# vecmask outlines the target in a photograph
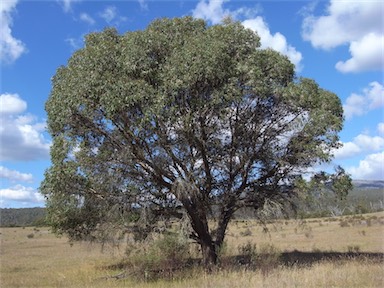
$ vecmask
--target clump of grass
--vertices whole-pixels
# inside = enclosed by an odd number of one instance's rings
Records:
[[[256,257],[257,253],[257,247],[255,243],[251,243],[249,240],[248,242],[242,245],[238,246],[238,248],[239,254],[245,257],[250,259],[251,261]]]
[[[252,231],[248,228],[245,230],[240,232],[240,236],[252,236]]]
[[[308,232],[307,230],[304,234],[306,238],[312,239],[314,237],[312,232],[310,229]]]
[[[348,253],[359,253],[360,251],[360,246],[358,245],[350,245],[348,246],[347,247]]]
[[[345,227],[350,227],[349,223],[347,222],[349,221],[340,221],[339,225],[341,225],[339,226],[344,228]]]
[[[359,230],[358,234],[364,236],[366,236],[366,231],[364,230],[360,231]]]

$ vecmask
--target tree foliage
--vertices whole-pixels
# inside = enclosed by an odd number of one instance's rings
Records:
[[[53,137],[51,153],[52,165],[46,172],[40,191],[46,195],[51,224],[57,233],[66,233],[73,239],[90,239],[99,237],[104,229],[145,233],[151,231],[151,220],[166,219],[185,211],[193,230],[190,237],[200,243],[206,265],[216,262],[217,249],[223,242],[227,226],[235,211],[245,206],[261,210],[266,200],[287,204],[297,191],[297,184],[309,167],[331,160],[331,151],[339,146],[338,133],[342,127],[343,118],[340,100],[336,95],[319,87],[313,80],[295,77],[294,66],[286,57],[271,49],[260,49],[259,36],[239,23],[228,21],[221,25],[209,26],[202,20],[184,18],[155,20],[145,30],[130,32],[120,35],[113,29],[87,35],[84,48],[74,53],[65,66],[59,68],[52,80],[53,87],[46,105],[49,131]]]

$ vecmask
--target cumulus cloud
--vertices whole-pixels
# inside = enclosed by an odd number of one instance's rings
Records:
[[[384,47],[384,35],[370,33],[362,38],[356,41],[351,42],[349,50],[352,57],[348,60],[344,62],[342,61],[337,62],[335,67],[338,70],[345,73],[350,72],[357,72],[371,70],[377,70],[381,69],[384,65],[384,59],[383,55]]]
[[[349,45],[349,50],[352,57],[345,61],[340,61],[335,65],[336,69],[344,73],[351,72],[357,72],[382,69],[383,65],[383,57],[382,52],[384,47],[382,21],[382,12],[384,8],[382,1],[343,1],[331,0],[324,15],[315,17],[312,13],[308,13],[304,18],[302,28],[302,35],[304,40],[310,41],[314,47],[326,50],[345,44]]]
[[[21,113],[25,111],[27,107],[27,103],[23,100],[20,98],[18,94],[12,94],[6,93],[0,95],[0,111],[1,115],[17,114]]]
[[[0,178],[6,179],[12,182],[18,182],[16,181],[27,182],[31,182],[33,181],[33,177],[32,174],[28,173],[22,173],[18,171],[9,169],[3,166],[0,166]]]
[[[337,149],[333,152],[335,159],[345,159],[351,157],[352,157],[358,154],[362,151],[360,147],[355,143],[351,142],[345,142],[347,143],[342,143],[343,145],[341,148]]]
[[[261,16],[255,16],[260,12],[260,8],[256,6],[253,8],[242,7],[235,10],[230,10],[223,7],[227,0],[201,0],[192,12],[193,17],[197,18],[201,18],[214,24],[220,23],[224,18],[229,16],[235,19],[242,19],[242,23],[245,27],[257,32],[260,37],[261,48],[271,48],[287,56],[293,64],[295,64],[297,70],[301,69],[302,54],[299,52],[292,46],[287,43],[285,36],[278,32],[274,34],[270,31],[268,25]]]
[[[347,98],[345,103],[343,106],[344,112],[346,119],[350,119],[354,116],[360,116],[365,114],[371,110],[380,108],[384,106],[384,86],[375,81],[370,83],[368,87],[364,88],[361,95],[359,94],[353,93]]]
[[[201,0],[197,5],[195,9],[192,11],[193,15],[193,17],[198,18],[205,19],[203,20],[209,21],[213,24],[217,24],[221,22],[225,17],[232,16],[231,12],[228,10],[223,8],[223,6],[224,2],[228,2],[229,1],[222,0],[212,1],[214,0],[204,1],[206,0]]]
[[[359,135],[355,137],[352,141],[343,143],[342,147],[334,151],[333,152],[335,159],[344,159],[352,157],[359,155],[363,153],[370,153],[378,151],[384,149],[384,137],[376,136],[371,136],[363,134],[359,134]]]
[[[353,179],[376,180],[384,180],[384,165],[383,167],[384,159],[384,151],[379,153],[371,154],[367,156],[362,160],[360,161],[358,166],[353,166],[345,168],[347,172],[350,173]]]
[[[376,151],[380,150],[384,148],[384,138],[379,136],[374,136],[372,137],[367,135],[361,134],[354,138],[354,141],[362,150],[367,151]]]
[[[379,134],[384,135],[384,122],[382,122],[378,124],[377,129],[379,133]]]
[[[243,21],[242,23],[245,27],[257,32],[260,37],[261,48],[271,48],[287,56],[290,60],[296,66],[297,70],[301,69],[300,63],[303,57],[301,53],[297,51],[294,47],[288,44],[285,36],[278,32],[274,34],[272,34],[267,24],[262,17],[259,16],[255,18]]]
[[[25,161],[48,158],[50,145],[49,141],[42,135],[45,130],[45,123],[39,122],[37,118],[30,114],[25,114],[27,106],[26,102],[21,99],[17,94],[0,94],[0,101],[1,105],[0,114],[1,125],[0,130],[1,147],[0,152],[0,161]],[[5,103],[11,104],[8,106],[2,105]]]
[[[18,0],[8,0],[6,1],[2,1],[0,7],[0,60],[8,63],[12,63],[17,59],[24,53],[26,52],[26,46],[22,41],[17,39],[12,36],[12,31],[11,29],[13,22],[11,15],[15,10]]]
[[[44,202],[44,197],[35,189],[30,187],[26,187],[22,185],[15,185],[15,186],[3,189],[0,189],[0,197],[3,201],[4,203],[4,200],[9,201],[28,202],[39,204],[43,204]]]

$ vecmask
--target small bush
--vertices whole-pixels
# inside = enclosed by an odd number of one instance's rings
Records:
[[[250,259],[251,261],[256,257],[257,253],[257,249],[256,244],[252,243],[249,240],[246,244],[238,246],[238,248],[239,254],[245,257]]]
[[[137,279],[146,280],[154,280],[160,278],[174,278],[177,272],[181,270],[186,264],[189,254],[189,243],[175,234],[166,234],[146,245],[141,243],[136,249],[131,249],[126,265],[129,267],[132,273]]]

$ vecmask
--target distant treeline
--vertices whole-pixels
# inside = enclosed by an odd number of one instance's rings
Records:
[[[335,201],[334,197],[325,194],[318,198],[314,197],[308,199],[301,203],[297,203],[296,217],[302,218],[323,217],[339,216],[343,215],[360,214],[382,211],[384,210],[384,181],[354,181],[354,188],[344,201]],[[17,208],[19,209],[10,208],[4,209],[0,208],[0,227],[47,226],[45,218],[46,212],[46,208]],[[253,209],[243,209],[236,213],[236,218],[254,218],[255,214]],[[269,218],[279,218],[283,216],[275,211],[274,211],[266,217]]]
[[[45,218],[46,212],[46,208],[37,207],[35,208],[0,208],[0,227],[14,227],[37,226],[45,226],[46,224]]]

